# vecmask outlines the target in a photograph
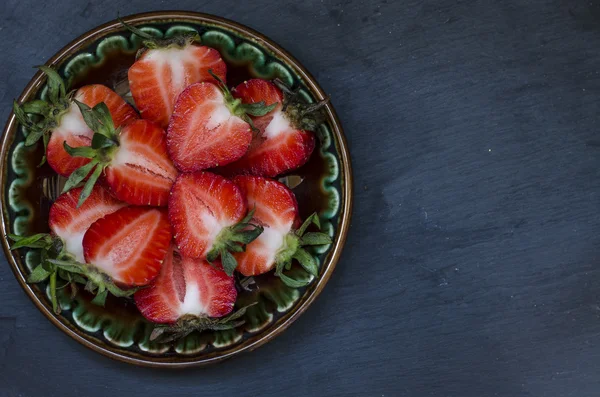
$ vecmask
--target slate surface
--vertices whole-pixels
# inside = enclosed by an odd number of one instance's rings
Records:
[[[188,9],[221,15],[259,30],[293,53],[315,76],[332,98],[346,129],[355,171],[355,211],[348,243],[335,274],[319,299],[286,333],[256,351],[214,367],[174,372],[144,369],[114,362],[82,347],[53,327],[24,295],[2,257],[0,269],[0,397],[33,396],[355,396],[600,396],[600,253],[599,176],[600,8],[597,1],[451,1],[221,1],[95,0],[4,0],[0,5],[0,119],[6,119],[13,98],[17,97],[34,72],[30,66],[44,62],[68,41],[115,16],[160,9]]]

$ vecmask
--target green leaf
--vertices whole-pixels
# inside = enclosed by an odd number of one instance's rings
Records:
[[[255,240],[264,230],[263,226],[250,225],[252,229],[239,232],[233,233],[231,237],[231,241],[239,242],[243,244],[248,244]]]
[[[28,284],[29,283],[38,283],[43,281],[47,279],[52,273],[44,269],[42,265],[38,265],[29,275],[27,279]]]
[[[80,194],[79,200],[76,208],[82,207],[81,206],[89,196],[91,193],[95,184],[103,171],[103,167],[99,164],[89,178]]]
[[[45,101],[37,99],[23,104],[22,107],[23,112],[30,114],[47,115],[50,113],[51,109],[50,105]]]
[[[75,261],[71,261],[56,259],[47,259],[48,262],[53,264],[59,268],[71,273],[79,274],[84,275],[86,274],[83,264],[81,264]]]
[[[12,234],[6,235],[15,242],[12,244],[11,249],[16,249],[25,247],[32,248],[44,248],[51,244],[52,238],[49,234],[45,233],[41,233],[30,236],[20,236]]]
[[[105,285],[108,291],[113,295],[117,297],[127,297],[132,295],[136,292],[142,288],[121,289],[114,284],[115,283],[111,281],[106,283],[105,284]]]
[[[301,238],[301,245],[310,245],[310,246],[330,244],[332,243],[332,239],[327,234],[318,232],[310,232],[304,234]]]
[[[44,152],[44,153],[40,162],[37,167],[39,168],[40,167],[46,162],[46,156],[48,143],[50,138],[50,134],[48,133],[44,133],[42,137],[43,138]]]
[[[68,145],[66,141],[64,141],[63,146],[65,150],[70,156],[74,157],[78,157],[93,158],[96,156],[97,152],[93,147],[87,146],[72,147]]]
[[[220,253],[219,252],[218,250],[213,249],[207,253],[207,261],[212,264],[218,257]]]
[[[74,171],[69,177],[66,182],[63,188],[62,193],[64,193],[70,190],[75,187],[84,180],[93,168],[98,165],[98,160],[93,160],[87,164],[82,166]]]
[[[277,102],[267,106],[265,102],[261,100],[261,102],[249,104],[244,104],[243,107],[244,112],[253,116],[263,116],[267,114],[273,110],[279,103]]]
[[[92,304],[104,307],[108,293],[108,290],[105,290],[101,292],[98,292],[94,298],[91,302]]]
[[[254,206],[247,214],[236,226],[243,224],[248,224],[252,219],[254,215],[255,211],[256,208]]]
[[[57,104],[60,99],[64,98],[66,94],[66,90],[65,85],[63,80],[57,72],[53,69],[49,67],[45,66],[38,66],[39,69],[47,75],[48,95],[50,100],[53,104]]]
[[[144,39],[152,41],[156,38],[150,35],[151,34],[146,33],[135,27],[125,22],[119,17],[118,16],[118,21],[128,30],[134,34]]]
[[[13,101],[13,113],[14,113],[17,120],[21,125],[27,128],[31,128],[33,126],[33,122],[28,118],[26,114],[23,110],[21,106],[15,101]]]
[[[103,127],[98,119],[93,113],[93,109],[87,105],[73,98],[73,101],[79,108],[84,120],[89,128],[94,132],[97,132]]]
[[[107,106],[104,102],[100,102],[91,110],[94,114],[103,127],[106,134],[102,134],[111,139],[114,129],[115,129],[111,114]]]
[[[310,253],[300,247],[294,254],[293,256],[307,272],[314,276],[318,276],[318,267],[316,261]]]
[[[101,134],[94,134],[92,139],[92,143],[91,147],[94,149],[101,149],[106,148],[117,145],[117,143],[111,139]]]
[[[25,140],[25,145],[27,146],[31,146],[37,142],[44,134],[45,130],[40,128],[31,128],[29,129],[29,133],[27,136]]]
[[[287,276],[282,273],[278,273],[280,274],[275,274],[288,286],[294,288],[298,288],[303,287],[309,284],[309,281],[306,281],[296,280]]]
[[[224,249],[220,251],[221,255],[221,260],[223,268],[223,269],[227,275],[232,276],[234,272],[238,265],[236,260],[233,256],[228,250]]]
[[[306,230],[310,225],[312,223],[314,223],[320,230],[320,221],[318,216],[316,212],[312,214],[304,221],[304,222],[298,230],[296,230],[296,235],[300,237],[304,234]]]

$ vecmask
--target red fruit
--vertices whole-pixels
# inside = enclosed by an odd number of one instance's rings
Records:
[[[228,230],[242,220],[247,211],[245,200],[238,187],[232,182],[220,176],[207,172],[198,172],[189,174],[180,174],[173,185],[168,206],[169,219],[172,226],[175,240],[182,255],[194,258],[204,258],[214,248],[226,242],[226,235]]]
[[[172,323],[184,316],[189,315],[203,317],[221,317],[230,313],[233,309],[237,296],[233,277],[227,276],[224,271],[214,267],[202,259],[194,259],[187,257],[182,257],[172,245],[168,251],[159,275],[149,287],[142,289],[135,293],[134,298],[137,306],[144,317],[151,321],[159,323]]]
[[[169,153],[176,167],[183,172],[191,172],[227,164],[240,158],[247,150],[252,139],[251,127],[242,117],[246,117],[244,111],[228,92],[224,92],[215,84],[204,82],[189,86],[182,92],[177,101],[167,132],[167,138]]]
[[[265,115],[252,118],[255,126],[259,131],[254,137],[247,153],[237,161],[223,168],[223,172],[230,175],[245,174],[273,177],[297,168],[306,163],[314,149],[315,145],[314,134],[306,129],[313,128],[316,124],[306,117],[308,113],[317,109],[321,105],[315,106],[310,110],[311,106],[291,101],[286,110],[283,111],[284,94],[274,83],[259,79],[253,79],[238,85],[233,91],[233,95],[246,103],[264,102],[268,104],[279,103],[274,109]]]
[[[253,219],[265,228],[263,232],[255,241],[247,245],[246,251],[234,254],[238,263],[238,271],[246,276],[258,275],[269,271],[276,265],[278,252],[286,245],[286,237],[292,230],[299,219],[298,208],[294,193],[284,185],[274,180],[253,176],[237,176],[233,180],[246,197],[249,208],[255,208]]]
[[[178,44],[175,40],[165,46],[146,50],[136,62],[130,67],[128,74],[130,89],[136,105],[143,118],[154,122],[164,128],[168,125],[176,100],[180,94],[187,86],[199,82],[213,79],[207,71],[211,70],[224,81],[226,76],[226,66],[217,50],[207,47],[194,44],[192,40],[184,40]]]
[[[132,206],[123,208],[96,221],[85,234],[83,240],[83,245],[85,260],[113,278],[115,282],[128,286],[143,286],[151,282],[158,274],[171,241],[171,233],[166,210],[157,208],[139,207]]]
[[[77,208],[77,204],[82,188],[77,188],[70,191],[59,196],[50,208],[49,217],[49,226],[52,233],[60,237],[65,245],[68,252],[75,256],[76,261],[81,262],[85,262],[83,251],[82,241],[85,233],[95,221],[124,207],[126,204],[118,200],[102,187],[96,186],[93,189],[89,197],[81,207]]]
[[[71,103],[66,113],[61,116],[57,127],[53,129],[48,145],[46,154],[48,163],[58,174],[67,177],[76,169],[89,162],[89,159],[78,157],[71,157],[64,149],[63,142],[67,142],[71,147],[90,146],[93,132],[85,123],[78,107],[75,103]],[[97,84],[80,87],[73,98],[91,107],[103,102],[107,105],[116,128],[138,118],[136,111],[116,93],[104,85]]]
[[[108,185],[117,198],[131,204],[138,205],[163,206],[167,205],[170,189],[176,177],[177,172],[168,156],[164,131],[154,123],[144,120],[137,120],[123,127],[118,138],[119,145],[112,155],[110,163],[105,169],[105,178]]]

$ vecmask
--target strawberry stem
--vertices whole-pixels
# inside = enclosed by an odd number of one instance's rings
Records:
[[[154,328],[150,336],[150,341],[155,341],[159,343],[167,343],[176,341],[186,336],[195,331],[201,332],[205,330],[225,330],[237,328],[246,322],[239,319],[245,315],[248,308],[257,304],[257,302],[243,307],[228,316],[218,318],[190,315],[183,315],[175,324],[159,325]]]
[[[64,81],[56,71],[46,66],[37,66],[41,71],[47,75],[47,93],[48,101],[37,99],[19,105],[16,101],[13,101],[13,112],[17,120],[24,128],[27,132],[25,142],[26,147],[37,143],[42,137],[44,145],[44,153],[46,153],[47,146],[51,132],[59,125],[62,117],[69,109],[71,93],[66,93],[67,87]],[[45,154],[40,164],[41,166],[45,161]]]
[[[241,252],[245,251],[247,245],[256,239],[265,229],[261,226],[251,222],[255,209],[253,209],[238,223],[229,227],[223,228],[215,240],[211,249],[207,254],[207,261],[212,264],[220,256],[223,269],[227,275],[232,276],[238,264],[231,252]]]
[[[139,58],[147,49],[159,49],[172,47],[179,48],[183,48],[195,42],[201,43],[201,38],[197,31],[184,32],[169,38],[161,38],[153,36],[127,23],[119,17],[116,19],[128,30],[132,33],[142,38],[142,43],[145,48],[138,51],[136,58]]]
[[[299,87],[293,90],[282,81],[275,78],[274,83],[280,88],[284,95],[282,110],[292,125],[296,128],[302,130],[315,131],[318,125],[325,121],[325,115],[322,109],[331,101],[329,96],[318,102],[310,104],[305,103],[301,98],[299,94]]]
[[[324,245],[332,243],[331,237],[325,233],[317,232],[313,232],[305,233],[309,226],[313,224],[320,229],[320,221],[317,214],[313,213],[305,220],[299,229],[286,235],[283,246],[276,255],[276,266],[275,275],[279,277],[285,284],[293,288],[299,288],[306,285],[311,281],[300,280],[296,280],[284,274],[284,270],[291,270],[292,260],[296,260],[303,268],[307,272],[314,277],[318,277],[319,270],[316,259],[303,247],[308,246]]]

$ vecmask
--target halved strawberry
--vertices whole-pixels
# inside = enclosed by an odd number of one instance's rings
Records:
[[[315,146],[315,138],[312,132],[321,121],[321,114],[317,112],[328,100],[322,101],[316,104],[306,104],[300,101],[296,94],[286,89],[283,93],[276,85],[271,82],[259,79],[252,79],[237,86],[233,91],[233,95],[247,104],[262,102],[268,104],[278,104],[272,111],[264,115],[252,118],[254,124],[259,131],[254,137],[248,151],[243,157],[223,168],[223,172],[229,175],[246,174],[274,177],[299,167],[307,162]]]
[[[188,86],[198,82],[213,79],[207,70],[211,69],[224,81],[226,76],[226,65],[217,50],[196,44],[201,39],[197,33],[184,34],[168,39],[157,39],[132,26],[124,24],[131,31],[142,38],[146,49],[139,53],[136,62],[130,67],[128,74],[130,89],[135,103],[143,118],[154,122],[165,128],[169,122],[176,101],[181,92]]]
[[[19,122],[30,131],[24,144],[31,145],[43,138],[48,163],[59,175],[68,176],[76,169],[88,163],[90,159],[82,158],[74,158],[65,151],[63,144],[65,140],[70,147],[90,146],[93,133],[84,121],[79,108],[70,98],[74,99],[92,107],[101,102],[105,102],[117,128],[139,117],[135,110],[116,93],[107,87],[99,84],[85,86],[78,89],[74,95],[66,93],[66,87],[61,77],[52,69],[42,66],[41,70],[48,75],[48,101],[36,100],[19,105],[15,102],[13,106],[14,112]],[[26,114],[34,114],[41,117],[41,121],[34,123]]]
[[[141,205],[166,206],[168,202],[169,191],[178,174],[168,156],[164,131],[155,124],[145,120],[137,120],[125,126],[119,135],[119,145],[110,164],[105,169],[105,178],[108,185],[117,198],[132,204]]]
[[[238,263],[238,271],[247,277],[264,273],[276,268],[276,274],[287,284],[293,287],[304,286],[305,282],[297,281],[283,274],[284,267],[289,270],[293,259],[297,259],[304,269],[314,276],[318,275],[317,263],[311,254],[302,247],[309,245],[322,245],[331,243],[330,237],[323,233],[314,232],[304,233],[311,222],[319,226],[319,217],[315,214],[311,215],[299,229],[294,230],[294,226],[298,223],[298,208],[294,194],[285,185],[273,180],[256,176],[237,176],[233,180],[239,187],[246,197],[248,205],[255,208],[253,220],[265,228],[263,232],[255,241],[248,244],[245,251],[234,254]]]
[[[187,174],[180,174],[174,184],[169,198],[168,211],[176,243],[182,255],[194,258],[206,258],[211,262],[221,256],[224,268],[227,274],[231,275],[237,264],[230,253],[243,250],[244,245],[254,240],[262,231],[262,227],[250,224],[244,217],[247,211],[245,199],[237,186],[232,182],[220,176],[207,172],[198,172]]]
[[[119,284],[130,286],[143,286],[151,282],[158,275],[171,240],[171,233],[166,210],[155,208],[131,206],[123,208],[96,221],[91,226],[85,234],[83,240],[83,247],[85,259],[110,277]]]
[[[95,132],[91,147],[72,148],[65,144],[65,148],[70,155],[91,158],[90,162],[73,172],[65,184],[64,191],[67,191],[81,182],[91,173],[80,197],[80,204],[87,198],[86,194],[96,182],[104,170],[107,184],[116,197],[130,204],[138,205],[167,206],[169,192],[177,173],[167,154],[165,133],[158,125],[146,120],[137,120],[128,124],[120,130],[115,129],[106,107],[102,102],[92,109],[77,101],[88,126]]]
[[[91,194],[81,207],[77,207],[78,200],[83,188],[77,188],[61,195],[57,199],[52,205],[50,209],[48,222],[51,231],[62,239],[67,251],[72,254],[77,261],[84,262],[82,241],[85,233],[96,220],[114,212],[127,205],[127,204],[116,199],[110,193],[100,186],[96,186],[92,190]]]
[[[233,309],[237,296],[234,279],[216,266],[211,265],[203,259],[195,259],[181,256],[173,244],[168,251],[159,275],[150,286],[137,292],[134,296],[138,309],[148,320],[159,323],[173,323],[185,315],[216,317],[221,317],[230,313]]]
[[[227,164],[242,157],[247,150],[252,139],[251,121],[248,114],[264,114],[271,110],[275,105],[265,107],[263,102],[249,106],[243,105],[239,99],[234,99],[225,85],[221,82],[219,86],[209,82],[202,82],[187,87],[178,98],[167,132],[167,138],[169,153],[177,168],[186,173]]]

